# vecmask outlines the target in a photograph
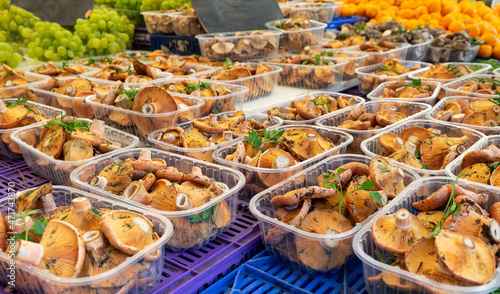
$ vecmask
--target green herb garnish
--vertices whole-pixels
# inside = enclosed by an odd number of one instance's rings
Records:
[[[65,129],[67,133],[70,133],[79,129],[83,131],[89,131],[88,121],[75,121],[75,117],[73,117],[73,120],[68,122],[63,122],[63,121],[66,116],[61,111],[61,120],[56,120],[58,119],[53,118],[45,124],[44,123],[45,128],[49,129],[53,126],[56,125],[63,127]]]
[[[228,58],[226,58],[226,60],[222,62],[226,69],[228,69],[234,67],[234,63]]]
[[[28,235],[30,230],[31,231],[40,236],[42,236],[45,229],[48,223],[44,218],[41,218],[34,222],[34,224],[32,228],[25,231],[20,234],[15,234],[14,237],[16,239],[23,239],[26,241],[33,241]],[[26,221],[26,217],[29,216],[37,214],[41,211],[39,210],[27,210],[29,211],[25,211],[18,214],[14,214],[10,215],[11,220],[22,219],[24,224],[25,229],[27,226]]]
[[[210,221],[214,222],[213,216],[215,215],[215,210],[217,206],[218,205],[215,205],[205,210],[200,213],[200,216],[196,214],[190,215],[189,218],[192,224],[193,223],[198,223],[202,221],[212,220]]]
[[[385,257],[376,247],[375,252],[376,256],[377,254],[377,259],[381,262],[385,264],[390,264],[394,263],[397,259],[395,255],[391,253],[385,253],[384,251],[384,254],[389,254]]]
[[[480,70],[484,68],[485,67],[483,67],[479,65],[469,65],[468,68],[475,72]]]
[[[495,163],[487,164],[487,166],[491,169],[496,169],[500,164],[500,162],[493,162]]]
[[[303,63],[302,61],[302,65],[320,65],[320,62],[323,61],[323,64],[329,65],[327,64],[329,63],[321,59],[323,59],[325,55],[332,56],[334,55],[332,54],[334,53],[330,52],[323,51],[318,55],[313,56],[311,53],[310,55]],[[311,58],[314,61],[312,62],[311,63]]]
[[[136,88],[132,87],[129,89],[124,89],[119,92],[120,94],[124,94],[126,95],[128,100],[133,101],[134,101],[136,96],[140,90]]]
[[[357,26],[355,28],[355,33],[356,35],[360,34],[363,31],[368,31],[368,29],[366,27],[366,22],[360,21],[362,22],[359,22]]]
[[[352,35],[350,34],[345,33],[337,35],[340,37],[347,38],[352,37]]]
[[[68,65],[66,61],[63,61],[62,63],[62,67],[64,70],[67,66],[68,68]]]
[[[402,35],[410,33],[410,30],[409,30],[402,26],[399,26],[398,29],[398,34],[404,34]]]
[[[449,64],[446,68],[447,71],[453,73],[456,77],[460,77],[463,75],[461,75],[459,70],[455,67],[450,65]]]
[[[14,102],[5,101],[5,106],[6,104],[7,108],[13,108],[14,106],[22,104],[27,102],[28,100],[29,99],[20,98],[16,98],[18,99]],[[36,113],[32,108],[27,105],[24,105],[24,106],[27,110],[31,112]]]
[[[198,81],[198,84],[188,83],[185,87],[186,90],[197,90],[199,88],[209,89],[210,87],[210,83],[208,82],[204,82]]]
[[[418,159],[422,158],[421,157],[421,155],[420,150],[416,150],[414,153],[415,157]]]
[[[12,75],[13,71],[11,70],[2,78],[6,78],[11,75]]]
[[[472,46],[481,45],[483,45],[487,43],[477,38],[473,37],[474,38],[470,38],[468,41]]]
[[[396,70],[392,69],[390,69],[385,65],[384,65],[379,69],[374,72],[377,73],[383,71],[388,71],[396,73],[399,75],[399,74]],[[390,66],[393,64],[387,64]]]
[[[251,157],[253,157],[258,150],[262,147],[265,142],[282,144],[282,142],[278,139],[283,135],[284,131],[273,130],[269,131],[265,128],[262,129],[264,137],[262,137],[255,131],[253,127],[252,126],[252,130],[247,133],[249,135],[244,137],[248,143],[252,148],[252,152]],[[262,153],[266,151],[266,149],[262,149]]]
[[[91,58],[92,59],[88,59],[86,65],[89,66],[96,63],[96,60],[95,60]]]
[[[275,27],[279,29],[283,29],[285,25],[285,22],[278,24],[275,25]]]
[[[328,107],[328,102],[322,97],[319,98],[321,99],[311,100],[311,101],[314,105],[318,106],[319,105],[323,106],[328,112],[329,113],[331,112]]]

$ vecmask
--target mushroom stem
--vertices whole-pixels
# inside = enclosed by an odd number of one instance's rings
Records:
[[[395,145],[399,146],[403,146],[404,145],[404,141],[399,137],[395,137],[393,141]]]
[[[470,238],[466,237],[464,238],[463,239],[463,244],[467,250],[467,251],[472,252],[474,252],[475,246],[475,244]]]
[[[89,210],[92,207],[89,199],[85,197],[79,197],[72,200],[72,207],[73,211],[78,212]]]
[[[5,105],[4,101],[0,100],[0,114],[5,112],[7,109],[6,105]]]
[[[90,131],[93,132],[98,135],[103,136],[105,135],[105,122],[101,120],[94,119],[90,128]]]
[[[232,131],[224,131],[222,136],[223,140],[227,140],[228,141],[233,139],[233,135]]]
[[[43,211],[46,215],[47,214],[56,210],[57,210],[57,207],[55,203],[51,193],[49,193],[41,196],[42,206],[43,204]]]
[[[140,180],[139,181],[140,184],[144,187],[146,191],[150,191],[148,190],[153,186],[156,181],[156,178],[154,174],[152,173],[150,173],[148,174]]]
[[[485,122],[482,126],[491,127],[496,127],[498,126],[496,122],[492,120],[489,120]]]
[[[183,193],[181,193],[177,195],[175,205],[177,210],[181,211],[190,209],[192,207],[192,203],[190,198],[187,194]]]
[[[317,135],[312,133],[307,133],[306,135],[306,139],[308,139],[308,140],[313,142],[316,141],[317,141]]]
[[[164,135],[163,140],[163,141],[167,143],[171,143],[175,141],[176,137],[172,134],[170,133],[168,133]]]
[[[140,153],[138,160],[142,160],[147,161],[152,159],[151,155],[151,151],[149,150],[141,150]]]
[[[393,168],[392,168],[390,173],[392,177],[398,180],[400,180],[404,178],[405,176],[405,174],[403,170],[399,167],[395,167]]]
[[[143,204],[148,205],[152,202],[153,198],[147,191],[143,185],[138,181],[134,181],[126,188],[123,194],[124,198],[133,201]]]
[[[459,114],[455,114],[451,116],[450,121],[453,122],[460,123],[464,120],[465,116],[465,114],[461,113]]]
[[[220,182],[214,182],[209,186],[209,190],[213,191],[217,197],[218,196],[219,196],[224,193],[224,192],[229,191],[229,187],[224,183]]]
[[[404,149],[408,152],[414,154],[417,148],[415,144],[409,141],[407,141],[404,145]]]
[[[44,246],[40,244],[34,242],[26,241],[21,239],[17,239],[15,243],[15,259],[22,262],[37,266],[39,265],[44,254]]]
[[[96,176],[90,181],[90,185],[95,186],[93,187],[98,187],[100,189],[105,189],[105,188],[107,185],[107,178],[100,176]]]
[[[33,219],[29,216],[26,216],[24,222],[22,218],[19,218],[15,220],[13,226],[11,222],[5,222],[10,225],[7,226],[11,232],[17,234],[21,234],[21,233],[31,229],[33,227],[34,223]],[[26,222],[26,227],[25,225]]]
[[[147,103],[142,106],[142,113],[147,114],[153,114],[157,113],[158,109],[156,105],[153,103]]]
[[[402,229],[406,229],[411,227],[411,221],[410,214],[405,208],[403,211],[403,209],[396,212],[395,219],[395,224],[398,228]]]
[[[217,117],[217,116],[213,114],[209,114],[208,122],[211,124],[214,124],[218,122]]]
[[[279,156],[275,158],[272,165],[273,169],[275,169],[288,168],[290,165],[290,161],[288,157],[284,156]]]
[[[200,167],[194,166],[192,169],[192,174],[195,175],[203,175]]]
[[[93,230],[86,232],[82,235],[85,246],[86,251],[90,251],[95,252],[99,251],[105,244],[104,240],[103,235],[100,230]]]
[[[252,162],[252,158],[248,156],[245,156],[245,158],[243,162],[245,164],[250,164]]]
[[[333,249],[337,246],[338,242],[339,241],[335,240],[335,236],[338,234],[337,232],[332,230],[329,230],[325,232],[324,237],[327,238],[331,238],[329,239],[325,239],[322,243],[322,244],[324,248],[329,250]]]

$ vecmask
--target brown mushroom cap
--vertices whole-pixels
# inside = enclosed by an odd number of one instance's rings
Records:
[[[122,195],[127,186],[132,182],[133,172],[134,169],[132,165],[124,161],[114,161],[104,168],[99,172],[98,176],[106,179],[105,190],[117,195]],[[95,179],[89,183],[92,185],[96,184]]]
[[[478,163],[469,166],[463,169],[464,174],[462,175],[462,179],[463,179],[484,184],[488,184],[489,178],[490,180],[491,173],[490,169],[487,164],[483,163]]]
[[[409,141],[415,145],[418,151],[420,148],[420,146],[423,141],[429,137],[434,136],[434,134],[429,130],[422,127],[414,126],[413,127],[409,127],[399,133],[399,137],[405,142]]]
[[[495,158],[499,156],[500,156],[500,149],[494,145],[493,144],[482,150],[475,150],[467,152],[464,156],[462,162],[462,168],[464,168],[477,163],[491,163],[495,162]]]
[[[222,121],[218,121],[216,116],[212,114],[210,114],[208,118],[209,119],[200,119],[198,118],[193,120],[193,126],[202,132],[208,133],[211,134],[221,134],[225,131],[229,130],[230,126],[227,122]]]
[[[66,141],[67,137],[67,133],[63,127],[58,125],[53,125],[47,130],[39,144],[37,145],[37,149],[49,156],[51,156],[57,159],[60,157],[63,151],[63,146]]]
[[[391,133],[384,133],[382,134],[381,134],[378,141],[382,148],[386,150],[387,152],[392,153],[393,153],[401,149],[402,149],[404,143],[403,139],[402,139],[395,134]]]
[[[163,88],[159,87],[143,87],[137,94],[134,100],[134,104],[132,110],[143,113],[150,114],[166,113],[176,111],[180,108],[179,107],[175,99],[167,92]]]
[[[281,149],[275,148],[270,148],[260,155],[258,160],[257,167],[261,168],[270,169],[285,169],[290,167],[296,165],[295,159],[287,152]],[[262,171],[264,172],[258,172],[259,179],[268,187],[269,187],[294,174],[292,172],[279,172],[281,173],[268,172]]]
[[[2,101],[0,101],[3,104],[2,107],[0,105],[0,129],[7,129],[12,128],[18,125],[21,121],[27,117],[28,113],[28,109],[22,105],[16,105],[10,108],[5,107],[5,106]],[[3,107],[3,111],[2,110]]]
[[[334,236],[351,230],[352,226],[349,220],[341,214],[336,211],[331,211],[316,209],[306,216],[298,228],[304,231],[324,235],[325,241],[318,241],[314,239],[306,237],[296,237],[296,243],[299,260],[304,264],[313,269],[318,270],[327,270],[341,266],[344,262],[350,251],[350,243],[348,239],[340,240],[333,240]],[[328,240],[329,235],[332,239]]]
[[[333,143],[328,139],[324,138],[319,134],[315,131],[310,129],[291,128],[286,130],[283,134],[281,138],[283,143],[286,147],[298,160],[303,161],[313,157],[326,151],[334,147]]]
[[[64,161],[74,161],[83,160],[94,157],[94,150],[91,144],[85,140],[79,139],[70,139],[64,143],[63,148]]]
[[[42,208],[41,196],[52,193],[52,183],[48,183],[38,187],[26,190],[20,192],[16,195],[15,202],[18,212],[19,213],[30,210],[36,210]]]
[[[155,173],[159,170],[167,168],[167,164],[164,159],[155,158],[151,158],[151,150],[140,150],[140,154],[138,159],[131,158],[125,159],[125,163],[126,162],[132,165],[135,171],[144,171],[148,172]]]
[[[442,227],[444,229],[452,230],[460,232],[467,235],[478,236],[481,228],[481,224],[485,217],[477,212],[475,210],[474,204],[468,203],[470,202],[466,200],[461,202],[461,206],[458,214],[452,214],[443,222]]]
[[[37,267],[46,270],[55,275],[61,277],[77,277],[82,269],[85,257],[85,249],[83,239],[77,228],[70,224],[63,221],[53,220],[49,222],[39,243],[44,247],[44,253],[42,259]]]
[[[446,135],[442,135],[440,136],[435,136],[429,137],[422,142],[420,149],[421,159],[426,166],[431,170],[437,170],[441,169],[444,159],[448,153],[451,147],[454,145]]]
[[[346,197],[347,206],[350,215],[356,223],[360,223],[367,219],[378,210],[380,206],[371,198],[370,191],[363,190],[359,190],[351,193]],[[382,197],[382,203],[384,206],[387,202],[387,195],[382,191],[378,192]]]
[[[313,198],[324,198],[329,197],[335,195],[336,191],[335,189],[323,188],[316,186],[311,186],[302,188],[290,191],[282,195],[276,196],[271,199],[271,204],[275,207],[282,207],[296,204],[306,199]]]
[[[375,118],[378,124],[382,126],[383,127],[390,125],[399,121],[407,117],[405,115],[393,109],[387,109],[379,111],[375,114]]]
[[[377,156],[371,160],[370,165],[370,179],[376,184],[379,189],[381,189],[388,195],[389,199],[392,199],[398,195],[405,188],[404,179],[405,175],[401,168],[397,167],[393,167],[388,161],[388,160],[380,156]]]
[[[398,254],[405,254],[411,246],[418,240],[426,236],[428,233],[426,229],[416,216],[413,215],[407,210],[403,208],[394,213],[394,214],[382,216],[375,220],[371,230],[374,243],[375,242],[376,246],[385,251]]]
[[[444,266],[457,278],[466,282],[480,284],[485,284],[493,277],[496,268],[495,259],[491,251],[485,242],[476,237],[448,230],[443,230],[435,237],[435,244],[437,256]]]
[[[73,225],[78,229],[81,234],[91,230],[99,230],[99,220],[104,212],[108,211],[108,209],[101,210],[92,206],[89,199],[85,197],[73,198],[72,202],[71,209],[53,216],[52,220],[60,220],[69,223]]]
[[[444,213],[445,212],[441,211],[434,210],[432,211],[426,211],[420,212],[417,216],[417,217],[422,223],[425,226],[429,233],[431,233],[441,219],[441,218]]]

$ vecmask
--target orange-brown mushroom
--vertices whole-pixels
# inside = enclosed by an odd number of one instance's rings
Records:
[[[310,186],[308,187],[302,188],[295,190],[290,191],[281,196],[276,196],[271,199],[271,204],[275,207],[282,207],[290,205],[296,204],[304,200],[309,198],[313,199],[318,198],[324,198],[329,197],[334,195],[336,191],[335,189],[323,188],[316,186]]]
[[[103,189],[117,195],[122,195],[127,186],[132,182],[133,173],[134,169],[132,165],[124,161],[114,161],[102,169],[97,176],[92,179],[89,184],[98,187],[104,187]]]
[[[151,156],[151,150],[140,150],[140,154],[138,159],[129,158],[124,161],[128,163],[133,166],[134,170],[150,172],[155,173],[159,170],[167,168],[167,164],[164,159],[154,158],[154,160]]]
[[[413,143],[418,151],[420,148],[421,143],[426,139],[434,135],[430,130],[422,127],[414,126],[413,127],[409,127],[399,133],[399,137],[405,142],[409,142]]]
[[[441,219],[443,212],[441,211],[434,210],[432,211],[426,211],[420,212],[417,216],[417,217],[422,223],[425,226],[429,233],[431,233]]]
[[[370,179],[376,184],[378,188],[383,190],[391,200],[395,197],[405,188],[404,179],[405,175],[402,169],[398,167],[393,167],[384,157],[376,156],[370,163]]]
[[[491,176],[491,171],[487,164],[483,163],[477,163],[467,167],[462,170],[463,174],[461,178],[467,180],[475,182],[484,184],[488,184],[489,180]]]
[[[385,206],[388,200],[387,196],[383,191],[377,192],[372,192],[364,190],[359,190],[349,194],[346,198],[347,206],[349,213],[356,223],[360,223],[369,218],[373,214],[381,207]],[[382,205],[380,205],[371,197],[371,193],[378,193],[381,197],[380,202],[381,200]]]
[[[105,209],[102,210],[92,206],[89,199],[85,197],[79,197],[75,198],[71,201],[71,209],[67,211],[62,212],[54,216],[53,216],[52,220],[60,220],[69,223],[73,225],[78,229],[81,234],[91,230],[99,230],[99,220],[103,213],[109,210]]]
[[[47,183],[35,188],[30,189],[18,192],[15,198],[15,203],[19,214],[20,212],[31,210],[36,210],[42,208],[41,196],[52,193],[52,183]]]
[[[334,147],[333,143],[328,139],[324,138],[319,134],[315,131],[310,129],[290,128],[285,131],[282,136],[281,139],[283,143],[290,152],[298,159],[302,161],[309,159],[330,149]]]
[[[391,154],[403,148],[404,141],[399,137],[395,134],[389,133],[385,133],[381,134],[378,140],[381,147]]]
[[[297,164],[294,158],[287,152],[281,149],[275,148],[270,148],[263,153],[262,153],[258,160],[257,167],[261,168],[270,169],[284,169],[288,168]],[[269,187],[293,175],[293,172],[286,172],[286,171],[277,173],[273,172],[261,171],[263,172],[258,172],[259,179],[261,180],[263,184]]]

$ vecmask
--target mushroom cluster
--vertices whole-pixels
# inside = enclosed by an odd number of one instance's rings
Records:
[[[42,64],[32,69],[31,72],[39,74],[46,75],[53,77],[61,77],[72,76],[82,74],[88,71],[82,66],[78,64],[70,65],[66,65],[65,63],[59,68],[54,62],[50,61],[46,65]]]
[[[461,178],[471,181],[494,186],[500,186],[500,168],[498,168],[500,161],[500,149],[496,146],[492,144],[485,149],[470,151],[464,155],[462,162],[462,172],[465,172]]]
[[[441,80],[450,79],[454,79],[466,76],[473,73],[474,69],[471,68],[467,65],[457,63],[456,65],[447,65],[439,63],[434,64],[436,65],[432,65],[426,70],[418,73],[418,77],[425,78]]]
[[[227,38],[225,35],[210,35],[213,38],[203,41],[202,45],[206,52],[206,56],[211,60],[225,60],[226,57],[236,59],[236,58],[246,60],[253,58],[258,58],[271,55],[276,52],[278,47],[276,33],[275,33],[269,31],[255,30],[249,33],[243,32],[236,32]],[[274,35],[272,36],[265,36],[267,35]]]
[[[185,76],[205,70],[211,67],[204,67],[199,65],[196,59],[192,60],[189,58],[182,58],[179,60],[176,55],[173,55],[168,58],[161,57],[161,56],[157,57],[155,61],[150,66],[154,68],[158,69],[164,72],[172,73],[175,76]]]
[[[204,65],[216,67],[222,67],[223,65],[223,63],[222,62],[218,62],[212,61],[205,57],[199,55],[193,54],[193,55],[181,57],[182,58],[178,58],[179,61],[185,61],[188,63],[197,63],[201,65]]]
[[[443,110],[439,110],[435,113],[434,118],[439,120],[478,126],[495,127],[500,124],[500,106],[490,100],[477,100],[459,99],[460,98],[448,101],[444,105]]]
[[[341,50],[337,51],[332,51],[326,52],[325,50],[311,49],[307,47],[298,54],[302,55],[317,56],[323,54],[333,58],[342,62],[348,62],[345,66],[343,79],[345,80],[356,77],[355,69],[359,67],[363,66],[362,62],[359,60],[364,59],[364,53],[351,51],[349,55],[342,51]]]
[[[145,23],[149,34],[170,34],[174,33],[172,18],[169,14],[175,12],[175,10],[158,10],[160,11],[155,11],[151,13],[143,13]]]
[[[201,24],[199,18],[198,18],[194,9],[182,6],[178,8],[179,14],[171,14],[171,18],[173,19],[173,24],[174,30],[177,35],[189,37],[194,37],[195,35],[202,34],[206,32],[204,28]]]
[[[424,82],[422,84],[421,80],[412,80],[412,82],[399,81],[388,84],[383,90],[381,98],[425,98],[430,97],[434,94],[434,89],[432,85],[428,83]]]
[[[360,105],[349,112],[344,122],[339,125],[340,128],[355,130],[370,130],[379,129],[388,126],[406,118],[405,114],[397,111],[395,107],[384,108],[374,113],[370,113],[366,111],[365,105]]]
[[[368,43],[360,44],[357,50],[364,52],[371,53],[378,53],[387,52],[398,48],[394,43],[387,41],[375,41],[371,38]],[[365,65],[370,65],[382,63],[385,59],[384,54],[369,54],[365,61]]]
[[[269,229],[264,240],[267,244],[279,251],[287,247],[287,252],[281,252],[292,260],[315,270],[326,271],[342,266],[352,252],[349,238],[338,239],[334,236],[350,231],[357,223],[362,223],[401,192],[405,187],[404,180],[405,174],[401,169],[391,166],[385,158],[376,157],[370,162],[370,166],[357,162],[351,162],[343,165],[317,178],[318,186],[309,186],[290,191],[283,195],[275,196],[269,200],[274,210],[274,216],[282,222],[306,232],[324,235],[320,238],[311,238],[298,236],[293,232],[276,227]]]
[[[492,95],[496,96],[500,91],[500,78],[495,78],[495,76],[492,76],[488,78],[475,78],[467,82],[463,85],[458,87],[457,90],[478,94],[485,95]]]
[[[405,129],[397,135],[392,133],[384,133],[379,136],[378,141],[383,150],[383,155],[391,159],[419,169],[438,170],[442,170],[450,163],[467,149],[472,143],[467,135],[460,137],[449,137],[437,129],[418,127],[420,126],[413,126]]]
[[[104,67],[98,72],[92,75],[93,78],[104,79],[102,80],[120,81],[126,83],[138,83],[147,82],[156,79],[157,77],[154,70],[149,66],[137,60],[133,59],[127,68],[115,65],[109,65]]]
[[[336,76],[345,68],[334,66],[345,61],[343,60],[324,58],[330,55],[333,56],[332,52],[327,53],[323,51],[320,55],[314,56],[288,55],[266,60],[266,62],[270,63],[283,64],[283,69],[279,76],[279,80],[280,84],[299,87],[316,89],[319,88],[323,88],[333,84],[336,80]]]
[[[337,36],[334,40],[329,40],[325,43],[320,46],[320,48],[329,49],[334,49],[345,48],[347,47],[360,45],[365,43],[364,37],[358,36],[343,35],[342,34]]]
[[[94,120],[89,129],[87,121],[81,121],[73,117],[63,116],[51,120],[43,124],[38,137],[35,132],[29,131],[23,133],[23,141],[27,144],[33,146],[45,154],[56,159],[67,161],[76,161],[88,159],[100,154],[111,152],[121,148],[119,144],[110,140],[105,137],[105,126],[104,121]]]
[[[303,49],[307,46],[314,46],[319,45],[317,38],[315,34],[309,30],[306,30],[311,28],[311,21],[309,17],[305,15],[296,14],[290,18],[283,21],[278,20],[274,23],[274,27],[283,30],[287,32],[280,36],[280,47],[284,47],[288,50],[297,51]]]
[[[48,183],[39,187],[19,192],[16,196],[15,203],[19,214],[30,212],[27,216],[12,219],[8,215],[0,221],[8,229],[12,228],[11,233],[21,234],[28,233],[31,239],[18,238],[15,243],[15,261],[31,265],[62,278],[81,278],[95,276],[109,271],[123,263],[131,256],[135,255],[160,238],[151,221],[139,213],[125,210],[115,210],[95,207],[87,197],[74,198],[71,202],[71,206],[56,206],[52,191],[52,184]],[[146,255],[142,261],[111,277],[91,284],[93,290],[106,293],[126,292],[139,280],[148,276],[150,264],[162,256],[159,248]],[[5,247],[5,242],[1,242],[0,248]]]
[[[212,154],[213,150],[212,146],[233,140],[233,139],[246,136],[248,132],[253,130],[261,134],[264,132],[262,131],[272,125],[272,121],[268,119],[261,121],[254,119],[247,119],[242,111],[237,111],[231,117],[225,114],[218,117],[216,115],[210,114],[207,119],[200,118],[194,119],[190,129],[184,129],[178,126],[169,127],[161,131],[158,136],[157,140],[179,147],[191,149],[204,149],[197,152],[188,151],[187,155],[208,162],[213,162]],[[168,151],[169,147],[163,147]]]
[[[199,117],[208,116],[211,113],[215,114],[224,112],[233,111],[235,110],[234,100],[231,95],[233,92],[224,85],[216,85],[209,82],[204,82],[193,80],[184,80],[180,81],[176,81],[166,82],[161,85],[161,87],[171,94],[176,93],[194,96],[195,97],[199,97],[203,99],[205,103],[200,109]],[[211,99],[208,97],[218,97],[225,96],[229,96],[224,99]],[[174,96],[174,99],[183,99],[178,96]],[[186,100],[183,104],[188,105]],[[194,117],[188,120],[192,121]]]
[[[0,100],[0,130],[3,130],[17,128],[40,122],[49,119],[42,115],[39,109],[32,105],[27,104],[19,97],[15,102],[9,102]],[[20,154],[22,153],[19,145],[10,139],[11,132],[6,131],[2,133],[2,142],[9,147],[8,149],[15,153]]]
[[[362,90],[369,91],[375,88],[382,83],[385,82],[394,80],[396,76],[397,77],[408,73],[417,70],[422,69],[422,66],[418,63],[408,68],[405,68],[404,64],[400,63],[397,59],[388,59],[383,62],[381,67],[375,71],[367,74],[359,74],[360,85]],[[401,81],[405,79],[404,77],[400,77]]]
[[[181,172],[175,166],[168,166],[164,159],[152,158],[150,150],[141,150],[139,159],[131,158],[114,161],[102,169],[95,177],[91,179],[89,184],[110,192],[126,200],[135,202],[162,211],[188,211],[203,206],[229,190],[226,184],[214,180],[203,174],[201,168],[193,166],[192,173]],[[173,216],[169,217],[174,227],[174,234],[167,244],[176,248],[189,248],[199,244],[230,224],[232,214],[225,200],[222,200],[215,205],[203,211],[185,216]]]
[[[283,106],[270,108],[267,112],[268,115],[277,116],[284,120],[299,121],[314,119],[326,114],[357,104],[356,98],[343,95],[340,95],[336,98],[325,94],[321,94],[315,97],[313,94],[306,94],[302,99],[293,101],[286,107]]]
[[[472,44],[475,44],[481,41],[474,37],[472,39],[466,32],[462,31],[457,32],[437,37],[431,42],[431,47],[428,52],[427,59],[433,63],[444,62],[449,60],[453,60],[459,62],[464,62],[466,57],[473,46]]]
[[[196,75],[197,78],[221,81],[232,81],[243,80],[236,83],[239,85],[245,86],[249,88],[249,93],[244,99],[250,99],[269,94],[274,90],[277,82],[272,74],[270,74],[273,70],[271,67],[264,63],[257,63],[259,64],[252,63],[248,64],[235,62],[235,64],[228,59],[221,68]]]
[[[33,101],[35,100],[35,96],[32,91],[28,89],[28,85],[30,82],[25,76],[23,71],[19,70],[13,69],[6,64],[3,64],[0,68],[0,99],[15,98],[20,98],[27,99]]]
[[[335,5],[333,7],[323,3],[295,3],[291,2],[284,6],[280,7],[282,11],[282,13],[285,18],[289,18],[298,15],[303,15],[309,17],[309,19],[325,23],[329,22],[333,16]]]

